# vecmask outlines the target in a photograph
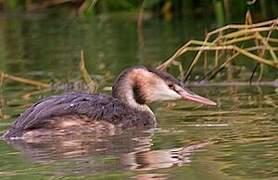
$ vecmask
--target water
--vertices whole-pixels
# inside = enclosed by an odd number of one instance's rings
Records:
[[[42,142],[8,144],[0,139],[0,179],[57,179],[61,178],[70,179],[117,179],[132,178],[141,179],[270,179],[277,179],[278,175],[278,137],[277,110],[278,105],[277,84],[273,83],[255,86],[242,85],[210,86],[195,86],[189,87],[195,92],[205,96],[219,103],[218,107],[208,107],[182,102],[156,103],[151,106],[158,118],[158,127],[153,129],[139,130],[130,129],[119,135],[104,137],[93,137],[87,136],[80,139],[71,138],[50,140]],[[94,78],[98,79],[101,85],[100,91],[111,93],[102,88],[111,86],[113,78],[124,68],[132,65],[145,64],[156,64],[170,56],[173,52],[182,42],[195,37],[200,37],[205,27],[213,27],[212,20],[208,18],[191,27],[153,20],[145,23],[144,47],[140,48],[137,38],[136,25],[134,19],[119,15],[85,19],[71,17],[63,18],[53,11],[48,14],[38,15],[29,14],[20,16],[16,14],[0,16],[0,69],[8,73],[45,82],[56,82],[60,80],[73,82],[79,80],[78,61],[81,48],[85,51],[85,58],[88,69]],[[0,135],[6,130],[15,118],[31,104],[41,98],[49,95],[62,93],[63,89],[52,92],[41,92],[32,87],[17,83],[5,81],[1,89],[1,98],[2,110],[5,116],[0,122]]]

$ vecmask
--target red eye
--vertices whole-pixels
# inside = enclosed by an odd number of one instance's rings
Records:
[[[168,84],[168,86],[170,89],[174,89],[174,84]]]

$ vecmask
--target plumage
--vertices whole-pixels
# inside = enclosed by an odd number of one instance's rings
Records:
[[[69,115],[81,116],[85,116],[92,121],[106,121],[119,127],[124,128],[135,126],[146,125],[154,125],[155,121],[153,117],[149,113],[135,111],[119,100],[111,96],[102,94],[76,93],[69,93],[64,95],[56,96],[51,96],[47,98],[41,100],[33,105],[20,115],[11,127],[9,131],[3,137],[14,137],[21,136],[25,132],[29,130],[41,128],[47,126],[51,119],[55,117],[61,117]],[[61,121],[66,120],[63,118],[56,118],[57,121]],[[138,117],[138,113],[140,114]]]

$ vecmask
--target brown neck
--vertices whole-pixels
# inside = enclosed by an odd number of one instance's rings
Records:
[[[137,78],[139,74],[141,75],[142,68],[134,68],[132,69],[128,69],[121,73],[117,79],[116,80],[114,84],[112,92],[112,96],[120,100],[126,104],[130,107],[140,111],[143,111],[150,112],[152,115],[153,113],[150,109],[145,103],[146,102],[144,98],[141,93],[140,87],[140,83],[138,82],[138,78]]]

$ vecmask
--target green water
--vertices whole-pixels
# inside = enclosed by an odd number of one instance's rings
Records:
[[[206,107],[180,101],[172,103],[157,103],[152,106],[158,120],[158,127],[150,130],[128,130],[119,135],[102,138],[85,137],[81,139],[50,140],[46,142],[23,144],[8,144],[0,139],[0,179],[123,179],[127,178],[148,179],[277,179],[278,175],[278,115],[277,81],[261,86],[236,85],[216,86],[191,86],[192,90],[217,102],[218,107]],[[183,22],[175,22],[169,23],[156,19],[144,23],[144,45],[141,49],[137,38],[136,22],[134,17],[120,14],[109,16],[93,17],[89,18],[61,17],[52,11],[47,14],[1,14],[0,19],[0,69],[10,74],[47,82],[68,81],[72,82],[80,79],[78,67],[80,49],[84,49],[86,62],[90,74],[101,83],[100,91],[107,93],[112,92],[104,90],[111,86],[114,78],[123,68],[140,64],[157,64],[171,55],[178,46],[190,39],[201,38],[205,28],[213,28],[215,24],[210,17],[200,20],[185,18]],[[1,98],[2,110],[6,118],[0,121],[0,135],[4,132],[15,118],[31,104],[43,97],[64,92],[62,90],[51,92],[38,92],[33,87],[9,81],[5,81],[1,89]],[[271,71],[269,77],[274,76]]]

